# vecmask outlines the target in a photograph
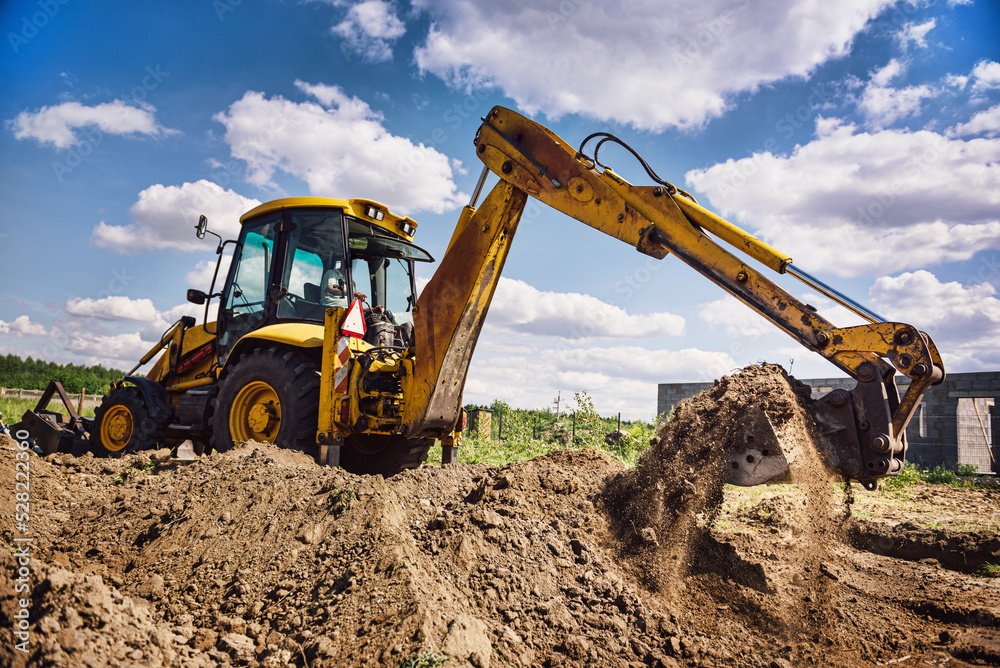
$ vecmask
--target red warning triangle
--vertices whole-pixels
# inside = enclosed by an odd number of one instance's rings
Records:
[[[363,338],[366,332],[366,328],[362,305],[360,300],[355,298],[347,310],[341,325],[341,330],[344,335]]]

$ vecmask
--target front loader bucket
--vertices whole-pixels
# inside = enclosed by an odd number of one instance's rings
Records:
[[[79,417],[61,383],[52,379],[34,409],[25,412],[20,422],[11,426],[11,435],[21,440],[19,433],[26,433],[28,441],[45,455],[61,452],[70,453],[76,442],[86,440],[89,419]],[[48,409],[47,406],[57,394],[60,398],[69,416]]]

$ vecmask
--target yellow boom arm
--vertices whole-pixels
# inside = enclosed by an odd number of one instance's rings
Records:
[[[793,266],[791,258],[697,204],[691,196],[665,182],[655,186],[634,186],[608,168],[574,149],[548,129],[508,109],[496,106],[486,117],[476,136],[476,154],[501,180],[478,213],[467,207],[441,267],[421,295],[415,320],[418,365],[424,364],[429,375],[415,374],[416,378],[430,378],[421,401],[411,397],[412,427],[417,431],[433,416],[438,429],[454,424],[471,354],[525,200],[520,194],[528,195],[657,259],[672,253],[808,348],[819,353],[860,383],[851,393],[834,392],[820,400],[818,415],[824,424],[829,463],[845,476],[873,486],[875,478],[901,471],[905,454],[905,429],[927,387],[944,379],[944,366],[931,338],[908,324],[888,322]],[[775,272],[791,274],[869,320],[869,325],[838,328],[721,245],[726,243]],[[900,399],[893,377],[896,370],[912,379],[905,395]],[[441,321],[441,309],[423,307],[432,302],[453,304],[445,321]],[[449,363],[459,349],[466,351],[461,364]],[[499,241],[501,249],[483,253],[481,247]],[[436,408],[420,416],[420,408],[432,405]],[[434,323],[421,323],[421,318],[434,318]]]

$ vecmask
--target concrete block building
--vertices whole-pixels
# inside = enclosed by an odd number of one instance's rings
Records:
[[[1000,472],[996,459],[1000,454],[1000,445],[995,442],[995,435],[1000,433],[1000,372],[950,373],[943,383],[929,389],[907,429],[908,449],[907,459],[924,468],[940,465],[952,468],[957,464],[973,464],[983,473]],[[713,386],[713,383],[674,383],[658,385],[658,414],[668,414],[679,402]],[[857,382],[849,378],[824,378],[803,381],[812,388],[814,398],[838,389],[852,390]],[[897,375],[897,384],[901,394],[905,391],[910,379]]]

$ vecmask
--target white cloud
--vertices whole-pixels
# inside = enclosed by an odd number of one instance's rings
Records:
[[[129,369],[133,367],[151,347],[152,343],[142,338],[138,332],[120,334],[116,335],[98,335],[83,331],[71,333],[65,341],[64,349],[88,359],[88,363],[100,363],[114,368]]]
[[[44,326],[38,323],[31,322],[29,316],[22,314],[9,323],[0,319],[0,334],[7,334],[16,338],[22,338],[25,336],[45,336],[47,332]]]
[[[666,312],[647,314],[629,314],[623,309],[586,294],[541,291],[520,280],[501,278],[489,311],[488,326],[503,329],[510,332],[567,339],[611,338],[622,339],[637,339],[664,336],[678,336],[684,333],[685,318]]]
[[[969,122],[961,124],[949,129],[946,133],[950,136],[975,136],[994,137],[1000,134],[1000,104],[985,110],[977,113],[971,118]]]
[[[185,302],[164,311],[157,311],[154,317],[139,332],[143,340],[151,342],[158,341],[163,333],[183,316],[193,316],[198,324],[204,322],[205,307]],[[209,322],[214,321],[217,316],[218,300],[213,300],[210,305],[208,317]]]
[[[222,260],[221,264],[217,263],[217,258],[198,262],[194,269],[188,272],[184,277],[185,284],[189,287],[202,290],[207,292],[210,288],[212,284],[212,279],[218,264],[218,274],[216,281],[215,288],[217,291],[221,289],[226,278],[231,261],[232,256],[228,253],[221,256]]]
[[[130,105],[120,100],[89,107],[76,102],[68,102],[53,106],[46,106],[35,112],[24,111],[8,123],[17,139],[34,139],[43,144],[52,144],[57,148],[64,149],[86,140],[94,144],[100,143],[103,133],[118,135],[131,135],[138,134],[156,137],[177,132],[162,127],[155,120],[155,107],[146,104],[141,108]]]
[[[110,248],[122,253],[149,250],[171,249],[184,251],[214,250],[214,236],[201,241],[196,238],[194,228],[201,214],[205,214],[209,220],[209,229],[226,238],[235,238],[239,232],[239,216],[260,204],[259,200],[245,197],[206,180],[200,180],[193,183],[184,183],[180,186],[153,185],[140,192],[137,202],[130,208],[130,215],[134,222],[127,225],[110,225],[101,220],[92,232],[93,240],[99,246]]]
[[[870,74],[870,80],[872,86],[883,87],[888,86],[893,80],[905,72],[905,67],[901,60],[893,58],[883,67],[873,71]]]
[[[859,107],[872,127],[881,128],[892,124],[901,119],[920,113],[922,100],[933,97],[935,93],[931,87],[924,85],[901,88],[894,88],[889,85],[892,80],[903,74],[905,68],[899,60],[892,59],[886,66],[872,73],[870,81],[862,94]]]
[[[713,207],[791,255],[802,269],[843,275],[875,275],[967,259],[980,250],[1000,247],[1000,139],[950,139],[931,131],[886,130],[860,133],[855,126],[823,118],[817,121],[817,138],[786,156],[765,152],[686,173],[687,185],[708,195]]]
[[[947,86],[963,90],[968,83],[969,77],[964,75],[954,75],[950,74],[945,76],[944,81]]]
[[[744,337],[755,338],[778,330],[775,326],[740,301],[729,295],[700,305],[698,311],[699,319],[713,327],[723,327],[729,337],[735,338]]]
[[[279,96],[268,99],[262,93],[250,91],[214,119],[226,126],[225,138],[234,157],[247,163],[249,180],[260,187],[276,187],[272,179],[276,171],[283,171],[305,180],[312,194],[329,197],[369,197],[383,202],[402,215],[422,210],[440,213],[460,207],[468,196],[459,192],[453,180],[453,168],[447,156],[432,148],[389,133],[382,124],[382,117],[359,98],[347,96],[339,87],[296,81],[297,88],[318,100],[323,106],[310,102],[296,103]]]
[[[756,10],[747,0],[708,0],[704,2],[645,0],[590,2],[571,0],[560,3],[487,3],[470,0],[416,0],[413,7],[428,14],[432,25],[424,43],[414,54],[421,71],[431,72],[457,88],[498,87],[528,113],[557,117],[571,112],[657,131],[670,127],[697,128],[731,108],[734,95],[792,76],[804,77],[829,60],[846,55],[856,34],[893,0],[852,0],[838,3],[779,0],[768,3],[766,11]]]
[[[909,22],[903,25],[902,29],[896,36],[896,38],[902,48],[906,49],[911,43],[920,48],[927,48],[926,36],[936,25],[936,19],[932,18],[923,23]]]
[[[155,318],[157,312],[151,299],[133,299],[123,296],[116,295],[99,299],[81,298],[70,298],[65,305],[66,312],[72,315],[97,318],[107,320],[120,320],[149,321]]]
[[[924,270],[879,278],[871,289],[871,296],[888,317],[913,324],[929,334],[937,345],[947,366],[957,366],[964,370],[995,369],[1000,365],[1000,349],[997,345],[1000,328],[1000,300],[996,296],[996,289],[987,282],[965,286],[958,282],[943,283],[933,274]]]
[[[624,419],[637,418],[651,419],[655,414],[658,382],[709,381],[734,370],[738,366],[728,354],[691,348],[677,350],[649,349],[639,346],[582,347],[552,348],[531,344],[513,344],[496,334],[484,334],[472,362],[464,396],[466,403],[488,404],[498,398],[514,406],[536,408],[551,404],[561,390],[564,408],[570,402],[574,391],[585,390],[593,397],[597,411],[606,416],[621,410]]]
[[[345,18],[332,29],[333,34],[342,39],[342,48],[360,55],[366,62],[384,62],[392,59],[392,51],[391,44],[405,33],[405,25],[396,15],[391,5],[383,0],[365,0],[350,7]]]
[[[971,75],[974,80],[973,86],[973,90],[979,92],[992,89],[1000,88],[1000,63],[993,61],[982,60],[972,70]]]

